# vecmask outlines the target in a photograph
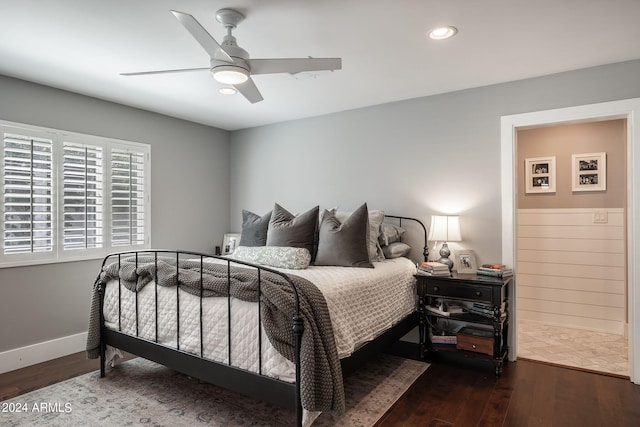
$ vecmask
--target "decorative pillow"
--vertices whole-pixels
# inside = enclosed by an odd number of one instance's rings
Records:
[[[384,219],[384,212],[377,210],[368,211],[368,219],[369,225],[367,238],[369,255],[370,261],[381,261],[385,258],[378,242],[378,240],[380,233],[380,229]],[[350,212],[334,211],[337,219],[341,222],[344,222],[352,213]]]
[[[243,209],[242,213],[243,217],[242,232],[240,242],[240,246],[248,246],[253,247],[266,245],[268,227],[271,216],[271,211],[261,217],[261,216]]]
[[[369,257],[367,234],[369,227],[368,221],[369,217],[366,202],[342,222],[337,218],[335,212],[324,210],[319,233],[318,250],[314,265],[330,265],[350,267],[361,267],[374,268]]]
[[[390,224],[383,223],[381,226],[381,231],[378,240],[379,243],[382,247],[390,245],[392,243],[400,241],[402,236],[405,232],[404,228]]]
[[[239,246],[232,255],[232,258],[239,260],[261,265],[279,268],[292,269],[304,269],[309,266],[311,259],[309,251],[305,248],[268,246],[260,247],[251,247]]]
[[[304,213],[295,216],[276,203],[272,212],[267,233],[266,246],[300,247],[308,250],[313,260],[315,254],[314,249],[316,241],[316,235],[318,223],[319,205]]]
[[[405,243],[399,242],[393,242],[386,246],[382,246],[382,250],[386,259],[391,259],[406,256],[410,253],[411,247]]]

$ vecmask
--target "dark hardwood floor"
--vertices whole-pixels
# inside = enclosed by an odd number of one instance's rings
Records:
[[[6,400],[34,390],[91,372],[99,369],[99,359],[87,359],[85,352],[81,352],[24,368],[2,374],[0,374],[0,401]],[[125,354],[124,360],[132,359],[132,355]]]
[[[376,425],[376,427],[405,426],[428,426],[432,427],[451,426],[505,426],[509,427],[534,426],[582,427],[625,426],[640,426],[640,386],[632,384],[629,380],[523,360],[507,364],[501,377],[496,379],[491,368],[461,367],[451,362],[433,361],[428,369]],[[87,360],[83,352],[0,375],[0,401],[98,369],[98,360]]]
[[[442,427],[447,426],[491,426],[520,427],[524,426],[595,427],[640,426],[640,385],[635,385],[628,379],[578,370],[527,360],[521,360],[506,364],[500,378],[496,378],[491,366],[466,366],[450,361],[432,360],[429,368],[378,422],[375,427],[416,426]],[[408,357],[406,348],[393,352]]]

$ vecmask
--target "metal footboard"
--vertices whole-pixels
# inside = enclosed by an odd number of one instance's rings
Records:
[[[106,347],[109,345],[164,365],[172,369],[197,378],[283,407],[295,408],[297,425],[302,425],[300,353],[304,325],[300,313],[300,305],[298,292],[291,279],[285,274],[270,268],[220,256],[214,256],[197,252],[169,250],[142,250],[124,252],[108,255],[103,261],[101,271],[109,263],[117,261],[119,272],[122,261],[134,259],[137,271],[140,256],[152,256],[155,264],[155,276],[157,279],[159,255],[174,258],[176,266],[176,283],[179,279],[181,259],[200,260],[200,305],[199,309],[200,335],[200,354],[194,354],[180,349],[180,286],[176,286],[176,348],[171,348],[159,343],[158,336],[158,284],[154,284],[155,310],[155,340],[140,336],[138,291],[135,292],[135,336],[122,331],[122,311],[121,278],[118,279],[118,330],[105,328],[104,305],[106,286],[101,286],[98,290],[100,297],[100,367],[101,377],[105,377]],[[261,314],[262,276],[264,272],[280,276],[293,291],[295,307],[291,323],[295,338],[295,384],[286,382],[264,375],[262,371],[262,333]],[[231,271],[235,266],[256,269],[258,277],[258,372],[249,371],[232,365],[231,306]],[[206,358],[204,353],[203,302],[203,281],[205,259],[218,259],[226,263],[227,273],[227,339],[228,355],[226,363]]]

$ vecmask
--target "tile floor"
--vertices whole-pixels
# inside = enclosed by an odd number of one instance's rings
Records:
[[[628,340],[620,335],[556,326],[535,321],[523,320],[518,320],[517,337],[517,357],[524,358],[596,371],[623,376],[629,376],[628,357]]]

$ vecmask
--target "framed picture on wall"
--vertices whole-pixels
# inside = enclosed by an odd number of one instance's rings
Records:
[[[594,153],[572,154],[572,191],[606,191],[606,152]]]
[[[556,190],[556,177],[555,156],[545,157],[529,158],[525,159],[525,193],[554,193]]]

